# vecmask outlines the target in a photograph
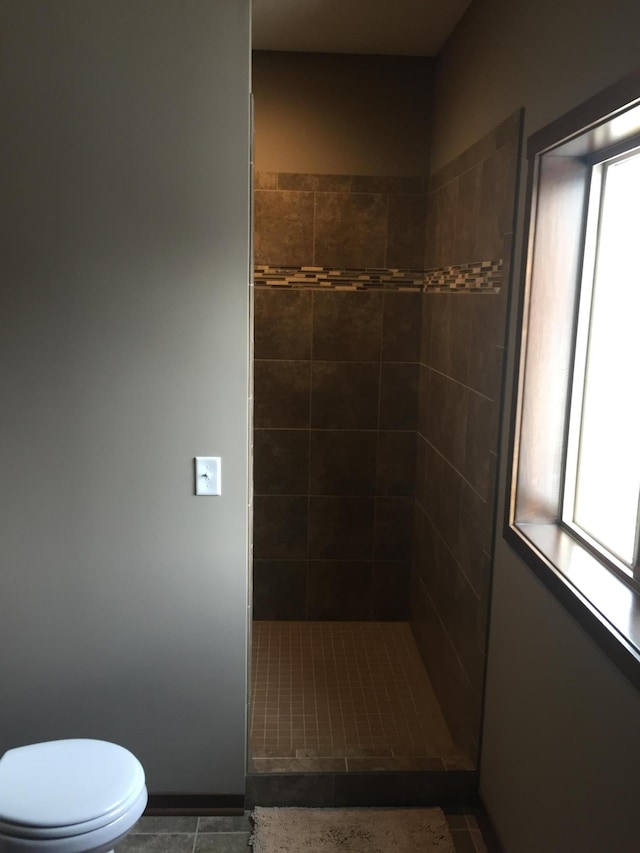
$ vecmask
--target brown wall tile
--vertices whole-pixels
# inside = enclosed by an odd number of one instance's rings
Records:
[[[418,293],[412,293],[386,292],[384,296],[383,323],[382,360],[396,362],[415,362],[419,361],[422,303],[422,295]]]
[[[484,651],[486,656],[488,632],[488,624],[489,604],[491,593],[492,575],[491,558],[487,553],[483,554],[484,561],[480,573],[481,583],[482,585],[479,594],[480,603],[478,611],[477,628],[477,639],[478,647]]]
[[[381,367],[380,382],[380,402],[379,425],[382,430],[415,430],[417,421],[418,364],[383,363]]]
[[[446,627],[451,617],[451,579],[456,573],[455,559],[449,547],[443,539],[435,525],[428,518],[424,524],[422,545],[424,549],[424,553],[420,577],[436,609],[441,616]]]
[[[475,251],[477,257],[492,258],[499,257],[503,247],[503,235],[512,230],[513,209],[517,163],[517,145],[513,143],[502,147],[482,163],[481,183]]]
[[[432,328],[432,317],[434,305],[436,304],[433,300],[435,295],[428,297],[424,293],[421,298],[421,317],[420,340],[419,360],[421,364],[430,365],[431,338]]]
[[[310,378],[309,363],[298,361],[263,361],[257,360],[254,365],[254,423],[256,428],[300,428],[309,426]]]
[[[466,449],[467,415],[469,391],[465,386],[441,373],[431,370],[429,374],[427,427],[425,436],[436,449],[459,471],[463,470]]]
[[[427,590],[431,592],[438,586],[443,569],[443,555],[446,551],[446,546],[431,520],[421,508],[417,507],[413,517],[416,525],[417,534],[414,540],[414,558],[412,562],[415,570]]]
[[[421,195],[390,195],[388,209],[386,267],[405,269],[422,269],[424,264],[426,227],[426,199]]]
[[[374,514],[374,499],[369,497],[327,497],[311,496],[309,500],[309,559],[371,559],[373,552]]]
[[[426,481],[426,465],[427,443],[425,438],[419,433],[416,436],[416,457],[415,480],[415,498],[423,509],[425,505],[427,484]]]
[[[349,175],[313,174],[295,173],[278,173],[278,189],[285,190],[317,191],[328,192],[344,192],[348,193],[351,191],[353,178]]]
[[[494,455],[497,448],[498,432],[498,402],[490,400],[471,391],[468,397],[468,427],[466,433],[466,442],[464,466],[463,470],[467,480],[486,501],[492,501],[495,470]]]
[[[429,427],[430,405],[429,399],[430,381],[430,368],[420,363],[418,370],[418,400],[417,423],[417,430],[425,438]]]
[[[306,586],[307,566],[306,561],[296,560],[255,560],[253,567],[253,619],[258,620],[304,620],[306,616]]]
[[[505,328],[506,278],[500,294],[424,294],[423,308],[419,429],[429,437],[429,443],[418,437],[418,459],[424,454],[426,479],[417,476],[414,521],[414,555],[410,599],[412,626],[455,741],[474,759],[478,740],[490,574],[489,550],[492,534],[499,403]],[[508,272],[515,193],[516,153],[520,115],[509,119],[429,179],[425,256],[430,267],[501,258]]]
[[[376,361],[380,359],[382,342],[383,304],[383,294],[376,292],[329,292],[325,293],[315,292],[313,296],[313,356],[315,360],[338,361]]]
[[[409,596],[409,582],[410,564],[408,560],[402,561],[374,561],[372,565],[373,574],[372,579],[372,619],[377,620],[399,620],[403,621],[408,618]]]
[[[412,611],[412,627],[417,640],[419,649],[427,667],[454,741],[459,748],[465,751],[473,762],[477,759],[481,704],[481,694],[473,688],[437,613],[426,592],[418,580],[412,577],[410,598]]]
[[[437,202],[438,190],[434,190],[429,192],[426,198],[425,227],[425,244],[424,267],[426,270],[436,268],[438,264],[437,260],[438,256],[437,237],[436,233],[438,217],[438,207]]]
[[[478,495],[464,480],[461,485],[460,501],[459,533],[454,549],[457,562],[473,587],[479,597],[484,584],[484,573],[486,566],[486,554],[490,548],[493,519],[492,507]]]
[[[494,397],[498,395],[501,377],[501,362],[496,349],[504,343],[506,301],[501,294],[464,294],[450,299],[450,310],[449,327],[452,344],[448,357],[450,375],[459,381],[488,396]]]
[[[370,561],[313,561],[309,561],[307,599],[307,611],[309,620],[366,620],[371,618],[372,604],[372,566]]]
[[[480,256],[476,255],[477,247],[478,213],[480,202],[481,174],[481,166],[476,166],[457,178],[457,200],[455,228],[456,232],[455,262],[460,264],[485,259],[484,255]],[[486,258],[494,258],[492,254]]]
[[[416,475],[416,440],[415,433],[411,431],[382,431],[378,432],[377,451],[376,480],[375,491],[377,495],[386,496],[413,496],[414,492]]]
[[[324,362],[312,362],[312,382],[311,427],[316,428],[341,429],[377,429],[378,419],[379,364],[373,363]]]
[[[254,540],[254,559],[305,559],[307,552],[307,497],[254,496],[253,536]]]
[[[346,268],[367,268],[384,266],[387,217],[387,200],[383,195],[364,194],[326,193],[316,195],[315,226],[315,240],[314,263],[322,266]]]
[[[435,193],[433,199],[435,203],[435,254],[433,260],[429,265],[437,267],[450,265],[456,263],[455,257],[456,247],[456,208],[458,199],[457,186],[457,181],[454,180],[446,184]]]
[[[309,495],[374,495],[376,487],[376,456],[377,432],[370,432],[335,430],[312,431],[310,435],[310,462]]]
[[[458,535],[459,512],[461,477],[450,465],[431,445],[427,443],[426,468],[426,491],[425,508],[426,512],[441,535],[450,548],[454,548]]]
[[[270,289],[255,288],[254,295],[254,359],[276,359],[303,360],[311,358],[312,292],[299,290],[281,291]]]
[[[257,190],[254,193],[254,259],[256,264],[266,264],[290,266],[308,265],[313,255],[314,198],[313,193]]]
[[[411,556],[412,544],[412,514],[413,500],[408,497],[379,497],[376,499],[374,556],[376,560],[409,560]]]
[[[415,376],[421,317],[421,295],[410,293],[327,293],[259,291],[255,314],[257,353],[270,356],[255,362],[256,429],[254,442],[258,572],[262,572],[256,590],[256,612],[266,618],[311,618],[307,611],[300,617],[301,566],[307,557],[336,561],[370,562],[374,547],[374,495],[400,499],[410,506],[414,488],[416,447],[414,429],[378,431],[378,415],[381,403],[379,378],[382,366],[385,377],[383,420],[415,418]],[[407,614],[407,560],[399,559],[410,551],[410,512],[392,512],[399,506],[382,502],[378,526],[377,554],[388,559],[376,561],[376,606],[372,604],[371,593],[334,581],[331,589],[353,596],[330,606],[326,601],[312,611],[320,618],[401,618]],[[296,494],[311,495],[312,533],[304,553],[291,548],[291,531],[265,530],[265,524],[296,523],[295,505],[262,503],[260,499]],[[307,408],[307,378],[313,369],[313,429],[303,422]],[[291,574],[295,600],[280,607],[276,599]],[[316,315],[311,348],[311,314]],[[292,355],[312,359],[306,363]],[[380,364],[382,355],[391,363]]]
[[[443,612],[445,653],[462,659],[466,688],[453,678],[442,680],[447,704],[467,701],[469,709],[449,708],[448,714],[473,749],[472,719],[478,707],[475,692],[482,669],[483,610],[487,596],[487,534],[485,486],[492,496],[496,458],[491,431],[498,432],[485,398],[498,399],[506,300],[489,296],[316,293],[312,331],[309,292],[281,294],[289,309],[278,310],[256,293],[256,356],[285,360],[281,371],[256,363],[256,426],[309,426],[308,387],[293,363],[313,356],[311,490],[332,493],[311,498],[310,556],[327,557],[322,590],[351,591],[339,607],[316,596],[318,618],[395,618],[402,610],[398,577],[380,568],[389,561],[376,561],[358,581],[338,580],[337,567],[346,557],[368,566],[374,547],[372,500],[377,493],[376,556],[397,556],[403,547],[411,547],[411,524],[415,524],[415,564]],[[503,256],[506,230],[511,228],[508,198],[515,174],[515,157],[506,125],[465,152],[432,180],[426,215],[422,180],[406,182],[375,177],[280,175],[259,178],[263,196],[282,196],[278,203],[262,198],[264,219],[287,221],[287,203],[292,228],[279,249],[275,235],[272,248],[283,256],[256,262],[360,268],[380,266],[416,267],[424,257],[430,267]],[[302,484],[305,471],[303,439],[294,437],[277,480],[278,456],[282,438],[265,430],[256,446],[257,480],[273,491]],[[475,487],[471,488],[423,437],[415,443],[412,435],[420,399],[419,427]],[[417,501],[429,513],[399,513],[402,500],[409,504],[417,475]],[[315,253],[309,250],[308,212],[316,207]],[[414,362],[419,358],[423,365],[420,383]],[[350,498],[346,493],[363,491],[368,497]],[[407,432],[374,432],[381,427]],[[297,262],[282,258],[297,252]],[[345,517],[356,523],[341,528]],[[361,501],[348,508],[344,500]]]
[[[309,468],[309,439],[307,430],[278,430],[256,429],[254,435],[254,495],[305,495],[308,490]]]
[[[426,363],[431,367],[447,375],[451,375],[452,353],[456,343],[453,339],[451,329],[451,318],[453,307],[453,300],[466,299],[466,295],[456,295],[441,293],[425,293],[424,298],[429,312],[429,349]]]

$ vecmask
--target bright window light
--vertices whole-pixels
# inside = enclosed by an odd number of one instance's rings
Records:
[[[595,262],[586,265],[580,310],[565,487],[564,522],[579,529],[631,569],[637,560],[640,484],[640,381],[638,377],[638,341],[640,334],[640,153],[635,153],[595,168],[594,177],[587,235],[594,243],[590,249]]]

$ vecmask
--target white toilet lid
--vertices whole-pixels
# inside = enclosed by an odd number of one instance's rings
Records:
[[[9,750],[0,760],[0,822],[36,828],[72,827],[81,824],[104,825],[122,815],[140,795],[144,787],[144,771],[139,761],[127,749],[108,742],[86,739],[73,739],[40,743]]]

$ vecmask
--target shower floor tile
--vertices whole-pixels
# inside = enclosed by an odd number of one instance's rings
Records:
[[[472,765],[453,743],[408,624],[396,622],[259,622],[253,622],[252,657],[252,692],[250,742],[251,772],[330,772],[351,771],[472,769]]]

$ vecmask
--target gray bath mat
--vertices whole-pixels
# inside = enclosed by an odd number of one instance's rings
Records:
[[[254,833],[252,837],[253,853],[392,853],[454,853],[455,848],[444,815],[440,809],[364,809],[358,808],[338,809],[270,808],[257,807],[253,813]]]

